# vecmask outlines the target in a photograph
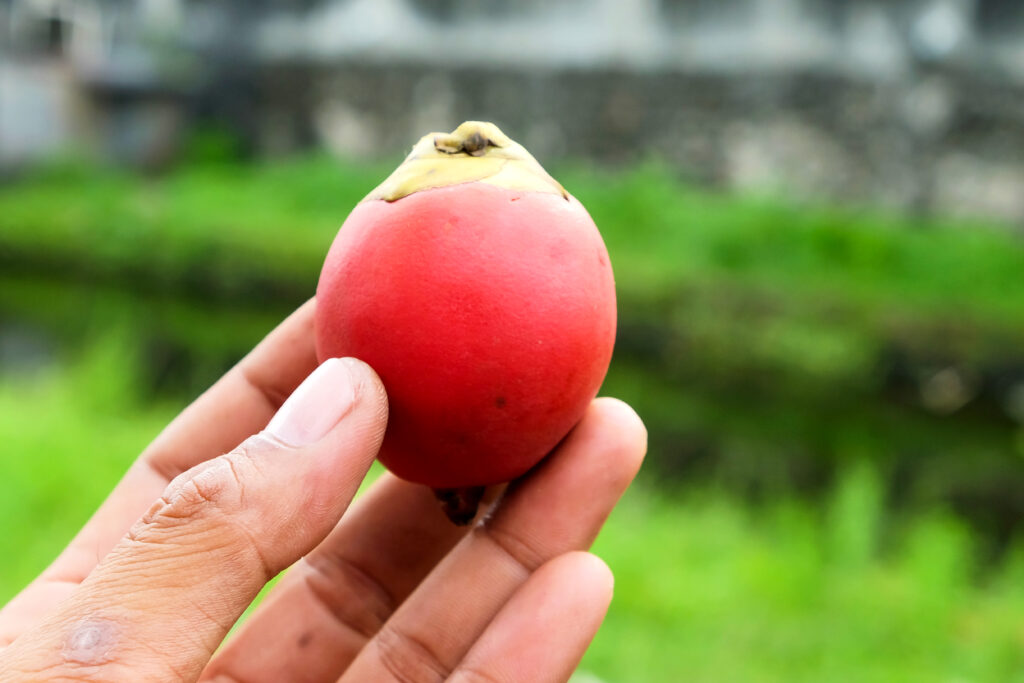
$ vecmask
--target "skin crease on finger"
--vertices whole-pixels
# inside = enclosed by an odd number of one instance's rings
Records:
[[[335,680],[363,646],[422,579],[471,527],[455,527],[443,516],[432,493],[424,487],[407,483],[385,472],[345,516],[329,538],[288,573],[249,620],[222,649],[203,675],[214,681],[219,673],[246,683],[281,682],[295,679],[294,661],[303,661],[303,681]],[[489,488],[482,502],[480,516],[484,516],[505,489],[504,485]]]

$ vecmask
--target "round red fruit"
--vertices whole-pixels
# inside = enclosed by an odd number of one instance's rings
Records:
[[[377,371],[389,396],[390,417],[379,460],[400,478],[442,489],[482,486],[512,480],[533,467],[572,429],[598,391],[611,358],[616,322],[614,281],[606,248],[587,210],[549,177],[531,156],[490,124],[468,122],[449,135],[427,135],[397,172],[350,213],[327,255],[317,290],[316,335],[319,359],[343,356],[359,357]]]

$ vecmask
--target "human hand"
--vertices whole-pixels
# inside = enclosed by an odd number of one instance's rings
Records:
[[[643,425],[628,406],[612,399],[596,399],[578,426],[540,466],[493,499],[470,530],[452,525],[441,513],[430,490],[385,474],[346,512],[379,447],[386,426],[387,399],[372,369],[355,360],[331,360],[317,368],[313,342],[313,302],[299,309],[229,373],[192,404],[143,453],[91,519],[57,560],[0,612],[0,680],[289,682],[293,681],[564,681],[569,677],[604,616],[612,592],[611,574],[601,561],[585,551],[640,465],[647,444]],[[228,631],[270,578],[291,567],[244,626],[221,647]]]

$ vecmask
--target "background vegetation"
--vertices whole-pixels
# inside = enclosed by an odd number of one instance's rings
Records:
[[[620,336],[605,391],[632,402],[649,425],[652,446],[648,468],[596,545],[617,572],[617,602],[584,668],[606,681],[1024,680],[1024,546],[1017,540],[1024,499],[1024,250],[1019,236],[997,226],[894,217],[880,212],[789,204],[770,198],[721,196],[684,187],[655,163],[614,175],[569,166],[555,174],[588,206],[605,236],[616,270],[620,303]],[[213,158],[149,180],[70,162],[46,168],[0,189],[0,472],[0,553],[7,559],[0,580],[2,602],[43,567],[88,515],[137,452],[184,403],[206,386],[313,290],[323,256],[345,214],[388,169],[308,157],[266,165],[240,166]]]

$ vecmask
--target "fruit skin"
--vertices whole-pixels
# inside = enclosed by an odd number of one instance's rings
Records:
[[[527,471],[557,444],[578,421],[604,378],[612,353],[616,320],[614,281],[607,252],[594,223],[578,201],[550,193],[517,191],[474,182],[419,191],[392,203],[376,199],[358,205],[348,217],[329,251],[317,290],[316,333],[318,358],[353,356],[365,361],[378,372],[389,395],[390,419],[378,459],[400,478],[439,488],[487,485],[511,480]]]

